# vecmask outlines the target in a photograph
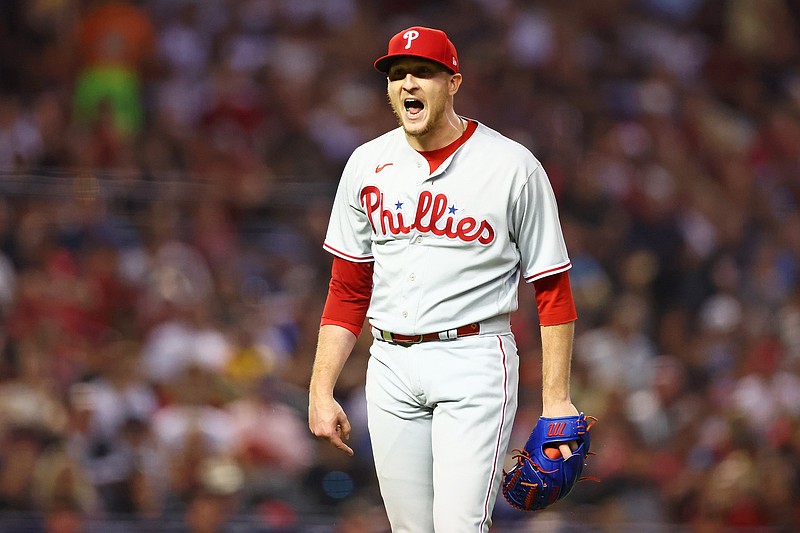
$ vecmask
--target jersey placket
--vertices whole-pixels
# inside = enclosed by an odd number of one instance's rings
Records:
[[[400,311],[403,323],[407,331],[419,334],[430,333],[426,331],[417,331],[418,315],[421,300],[426,290],[432,290],[432,288],[424,286],[424,271],[418,268],[422,262],[420,258],[424,251],[426,236],[420,233],[415,227],[412,231],[406,245],[406,249],[403,255],[403,262],[401,282],[404,287],[402,291],[402,303]],[[428,182],[434,178],[429,175],[427,161],[420,155],[412,168],[412,172],[414,183],[414,191],[413,198],[419,198],[420,193],[428,186]],[[419,207],[415,205],[415,210]],[[441,173],[437,172],[434,176]]]

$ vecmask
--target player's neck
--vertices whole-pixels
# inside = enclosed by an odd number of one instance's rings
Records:
[[[421,134],[411,135],[406,132],[406,137],[411,147],[418,151],[426,152],[440,149],[449,145],[462,136],[466,128],[467,122],[451,110],[451,111],[442,116],[440,120],[428,131]]]

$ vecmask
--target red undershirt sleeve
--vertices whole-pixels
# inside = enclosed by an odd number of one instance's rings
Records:
[[[322,314],[321,325],[336,325],[346,328],[357,336],[361,333],[372,293],[372,275],[374,266],[374,262],[351,262],[335,256],[333,260],[329,289],[325,306]]]
[[[569,272],[565,271],[533,281],[540,323],[543,327],[561,324],[577,320],[577,314],[570,283]]]

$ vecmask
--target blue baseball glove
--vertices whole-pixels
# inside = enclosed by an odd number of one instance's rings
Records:
[[[526,511],[534,511],[543,509],[566,496],[577,482],[582,479],[581,475],[589,452],[590,441],[589,431],[596,419],[582,414],[574,416],[552,418],[540,417],[532,431],[523,450],[513,450],[516,465],[508,472],[504,472],[502,492],[507,501],[515,508]],[[552,448],[570,441],[576,441],[578,445],[571,456],[566,460],[559,455],[553,460],[546,454],[546,448]]]

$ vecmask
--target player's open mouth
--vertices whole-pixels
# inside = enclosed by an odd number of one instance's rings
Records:
[[[413,98],[408,98],[404,100],[404,106],[407,113],[412,117],[418,115],[424,108],[424,104],[420,100]]]

